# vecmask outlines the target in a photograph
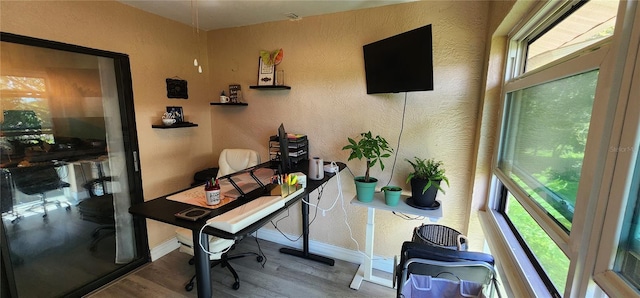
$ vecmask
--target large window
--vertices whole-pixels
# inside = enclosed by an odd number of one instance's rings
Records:
[[[495,210],[501,214],[514,238],[511,244],[519,247],[529,263],[537,272],[550,295],[557,297],[574,293],[577,255],[575,249],[581,238],[585,223],[593,220],[586,215],[590,207],[590,191],[595,181],[592,171],[600,159],[599,144],[603,137],[603,124],[601,107],[609,100],[607,92],[610,83],[612,43],[618,12],[618,1],[549,1],[515,30],[510,39],[501,128],[494,189]]]
[[[581,1],[572,5],[564,7],[565,13],[559,18],[553,18],[552,26],[542,26],[539,30],[545,34],[536,34],[526,41],[527,45],[525,71],[531,71],[549,63],[562,58],[594,44],[613,35],[613,31],[615,27],[616,16],[616,12],[618,5],[618,1]]]
[[[554,220],[562,229],[569,233],[575,209],[577,193],[594,98],[598,74],[598,70],[591,70],[587,72],[507,93],[504,142],[499,161],[499,168],[526,194],[527,198]]]
[[[32,142],[36,144],[42,141],[49,143],[53,143],[52,126],[52,122],[45,79],[42,75],[37,77],[33,76],[28,77],[22,76],[2,75],[0,78],[0,106],[3,112],[0,118],[2,134],[0,138],[0,148],[7,150],[11,148],[9,141],[18,140],[24,143]]]

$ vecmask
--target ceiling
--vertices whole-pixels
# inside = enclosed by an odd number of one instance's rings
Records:
[[[207,31],[208,30],[243,26],[290,19],[287,15],[294,14],[301,18],[312,16],[381,6],[416,1],[414,0],[344,0],[340,1],[304,0],[286,0],[282,1],[260,0],[157,0],[153,1],[145,0],[117,0],[120,2],[133,7]]]

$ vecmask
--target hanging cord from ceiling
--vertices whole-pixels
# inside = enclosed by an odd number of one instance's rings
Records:
[[[192,28],[193,34],[196,41],[197,54],[196,57],[193,62],[194,67],[197,67],[199,73],[202,73],[202,68],[201,64],[198,63],[198,61],[197,57],[200,56],[200,48],[198,44],[199,42],[199,13],[197,0],[191,0],[190,4],[191,6]]]

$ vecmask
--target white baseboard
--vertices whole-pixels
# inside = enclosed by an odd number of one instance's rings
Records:
[[[358,264],[361,264],[365,258],[365,254],[357,251],[312,240],[309,240],[309,252],[331,258]],[[275,230],[261,228],[257,233],[257,238],[269,241],[294,248],[301,249],[302,247],[302,238],[295,242],[293,242],[287,239],[279,232]],[[374,255],[373,268],[382,271],[392,273],[393,271],[393,259],[387,259],[380,257]],[[293,239],[298,237],[298,235],[293,235],[285,234],[288,238]]]
[[[179,248],[179,244],[177,240],[177,238],[173,237],[150,250],[151,260],[151,261],[155,261],[165,255],[173,251],[174,250]]]
[[[361,264],[365,258],[364,254],[360,252],[312,240],[309,240],[309,251],[312,253],[357,264]],[[257,238],[269,241],[286,246],[302,249],[302,239],[295,242],[290,241],[284,237],[281,233],[275,230],[267,229],[264,228],[257,231]],[[180,248],[176,238],[174,237],[151,249],[151,260],[154,261],[174,250]],[[375,269],[390,273],[393,272],[393,259],[386,259],[378,256],[374,256],[373,267]],[[293,239],[299,236],[293,235],[286,234],[287,237]]]

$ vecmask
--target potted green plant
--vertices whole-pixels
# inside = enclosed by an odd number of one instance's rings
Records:
[[[402,188],[398,186],[386,186],[381,188],[384,193],[385,199],[385,203],[390,206],[396,206],[399,202],[401,194]]]
[[[384,138],[377,135],[374,137],[370,131],[365,133],[360,133],[360,139],[356,142],[353,138],[348,138],[349,144],[343,147],[342,150],[350,150],[349,161],[356,158],[360,160],[365,159],[366,161],[366,171],[364,176],[358,176],[354,178],[358,200],[365,202],[372,202],[375,189],[378,180],[375,178],[370,176],[370,169],[378,163],[379,163],[381,170],[384,170],[384,165],[381,159],[390,157],[393,149],[388,146],[388,142]]]
[[[438,191],[445,193],[444,189],[440,185],[442,181],[446,182],[447,186],[449,186],[449,180],[445,175],[445,171],[442,161],[436,161],[433,159],[422,159],[414,156],[414,162],[408,159],[404,159],[412,165],[414,171],[408,175],[406,182],[411,184],[412,197],[411,198],[412,203],[418,207],[433,207],[435,203],[435,199]]]

